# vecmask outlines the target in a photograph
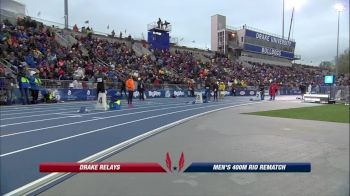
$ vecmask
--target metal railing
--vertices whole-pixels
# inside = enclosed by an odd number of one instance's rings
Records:
[[[94,81],[88,81],[66,80],[59,80],[41,79],[41,87],[47,89],[93,89],[97,87],[97,83]],[[157,85],[157,84],[146,83],[145,85],[145,89],[148,90],[154,90],[171,89],[175,89],[180,90],[187,89],[187,85],[183,84],[168,84],[166,83]],[[104,82],[105,84],[105,88],[108,89],[121,89],[122,82],[114,82],[110,79],[108,79]],[[5,80],[5,78],[1,77],[0,78],[1,80]]]
[[[6,69],[6,75],[9,71],[10,72],[14,74],[16,74],[18,72],[18,68],[9,62],[5,59],[0,58],[2,59],[0,59],[0,64],[4,65]]]
[[[172,29],[172,25],[170,24],[168,24],[163,28],[164,25],[162,24],[160,24],[160,28],[157,23],[158,22],[153,22],[147,25],[148,32],[149,31],[154,29],[157,30],[170,32]]]

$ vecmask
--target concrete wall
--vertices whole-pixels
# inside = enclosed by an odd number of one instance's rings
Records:
[[[218,30],[221,30],[225,28],[226,26],[226,17],[221,15],[217,15],[219,14],[212,16],[211,17],[211,50],[213,51],[217,51],[218,49]]]
[[[1,0],[0,2],[0,6],[1,12],[5,11],[6,12],[10,12],[18,16],[25,16],[25,5],[16,1],[12,0]]]

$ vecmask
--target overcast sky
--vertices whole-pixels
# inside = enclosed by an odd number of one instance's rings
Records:
[[[172,28],[171,37],[184,38],[179,44],[201,48],[210,47],[210,18],[212,15],[219,14],[226,16],[227,25],[239,27],[245,24],[265,31],[281,35],[282,33],[282,4],[283,0],[170,0],[149,0],[145,1],[139,0],[69,0],[69,25],[77,24],[79,28],[84,25],[84,21],[89,20],[89,24],[95,31],[106,32],[110,32],[113,28],[118,36],[120,31],[126,31],[134,37],[141,38],[142,34],[147,37],[147,24],[158,19],[160,17],[172,23]],[[349,47],[349,0],[296,0],[298,4],[295,14],[292,36],[296,41],[296,54],[300,54],[302,59],[301,63],[310,64],[318,64],[324,60],[333,60],[336,55],[337,21],[338,15],[333,6],[338,2],[342,2],[345,6],[345,11],[340,14],[340,53]],[[64,0],[16,0],[26,5],[26,11],[28,15],[64,24]],[[285,25],[285,34],[289,33],[288,32],[292,10],[288,2],[291,0],[286,0]],[[194,39],[195,43],[191,43]],[[107,29],[108,24],[110,28]]]

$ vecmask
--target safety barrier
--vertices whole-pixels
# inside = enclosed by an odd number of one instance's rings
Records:
[[[79,81],[57,80],[48,80],[42,79],[42,90],[51,90],[58,101],[76,101],[93,100],[97,98],[96,89],[96,83],[91,81]],[[191,93],[190,92],[187,85],[181,84],[149,84],[145,83],[145,92],[146,98],[159,98],[182,97],[189,97]],[[314,94],[329,94],[332,99],[338,102],[347,103],[349,102],[349,86],[331,87],[327,86],[323,86],[316,88],[312,88],[311,93]],[[10,89],[5,87],[5,78],[0,78],[0,103],[5,104],[10,90],[13,100],[17,103],[21,103],[21,96],[17,85]],[[119,96],[122,98],[126,98],[125,92],[121,95],[121,82],[114,82],[107,80],[105,84],[108,98],[115,95]],[[244,88],[235,88],[235,94],[229,89],[223,92],[227,96],[255,96],[257,91],[257,87],[248,87]],[[278,92],[278,95],[300,95],[300,88],[281,87]],[[133,96],[138,99],[139,93],[136,89]],[[204,89],[201,88],[194,91],[204,93]],[[42,97],[41,92],[38,98]]]

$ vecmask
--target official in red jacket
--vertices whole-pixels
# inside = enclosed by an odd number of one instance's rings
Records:
[[[278,86],[277,83],[273,82],[273,84],[272,82],[269,88],[270,101],[271,100],[275,100],[275,97],[278,90]]]

